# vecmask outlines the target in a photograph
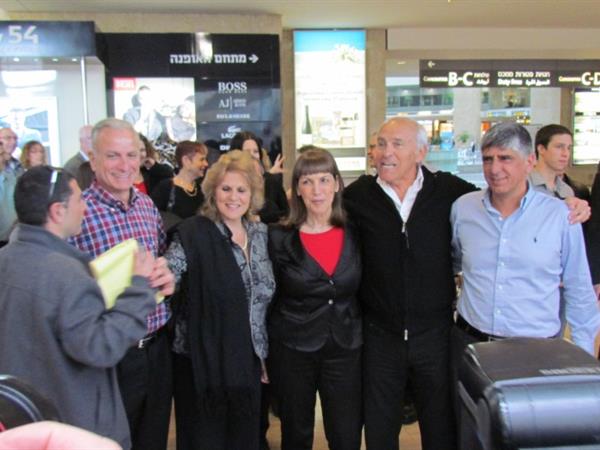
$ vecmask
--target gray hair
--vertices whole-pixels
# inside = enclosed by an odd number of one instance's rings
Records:
[[[486,132],[481,142],[481,150],[482,152],[489,148],[494,147],[505,149],[511,149],[516,151],[526,158],[533,153],[532,139],[528,131],[522,125],[512,122],[503,122],[495,125]]]
[[[410,123],[415,126],[417,131],[416,136],[416,141],[417,149],[424,147],[428,147],[428,137],[427,132],[423,126],[417,122],[415,120],[403,117],[393,117],[388,119],[380,126],[379,130],[385,126],[393,122],[401,122]]]
[[[134,142],[137,148],[141,148],[142,144],[139,138],[138,134],[130,123],[124,120],[119,119],[110,117],[102,120],[95,124],[92,130],[92,148],[95,154],[97,147],[97,142],[99,135],[104,129],[127,130],[131,131],[134,138]]]

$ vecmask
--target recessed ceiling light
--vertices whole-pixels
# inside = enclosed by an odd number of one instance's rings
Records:
[[[76,62],[79,60],[76,58],[72,58],[71,60],[72,62]]]
[[[54,62],[58,62],[60,60],[57,58],[52,58],[53,63]]]
[[[402,65],[406,64],[406,61],[398,61],[397,63],[398,65]]]
[[[21,59],[16,57],[14,58],[13,59],[14,62],[19,62],[20,60]]]

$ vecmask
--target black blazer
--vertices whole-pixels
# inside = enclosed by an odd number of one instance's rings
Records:
[[[298,230],[273,224],[269,229],[269,253],[273,266],[277,288],[268,322],[270,340],[299,351],[311,352],[321,349],[331,337],[344,349],[357,349],[362,343],[362,321],[357,295],[360,284],[361,268],[359,250],[354,233],[350,227],[346,227],[342,252],[334,274],[330,277],[306,251],[301,242]]]

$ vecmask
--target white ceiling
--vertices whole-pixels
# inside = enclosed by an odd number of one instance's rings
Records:
[[[10,18],[10,12],[122,12],[187,13],[229,13],[274,14],[282,16],[283,28],[363,27],[372,28],[416,27],[529,27],[576,28],[597,28],[600,23],[600,0],[280,0],[110,0],[0,0],[0,7]]]

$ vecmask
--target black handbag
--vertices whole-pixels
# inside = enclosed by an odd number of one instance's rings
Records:
[[[45,420],[60,421],[60,416],[56,408],[51,401],[41,395],[30,385],[14,377],[7,375],[0,375],[0,432],[26,424]]]

